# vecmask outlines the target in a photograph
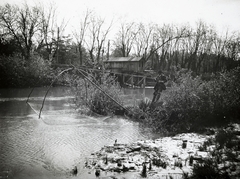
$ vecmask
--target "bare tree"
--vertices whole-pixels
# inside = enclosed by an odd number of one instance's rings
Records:
[[[41,24],[39,16],[41,14],[39,6],[35,6],[31,7],[26,4],[22,5],[24,6],[20,8],[18,6],[14,5],[6,4],[5,6],[0,8],[0,26],[5,29],[9,36],[15,38],[21,51],[22,55],[27,61],[30,59],[30,55],[33,48],[34,36],[39,30],[40,22]]]
[[[56,15],[56,9],[54,5],[52,3],[48,9],[45,9],[42,5],[41,13],[41,17],[40,15],[41,21],[40,32],[38,40],[39,40],[37,51],[39,51],[43,48],[46,48],[47,54],[48,52],[48,57],[47,57],[51,62],[53,55],[54,43],[54,39],[57,39],[58,35],[58,31],[56,25],[56,20],[57,22]]]
[[[45,49],[47,51],[48,55],[48,60],[52,61],[53,57],[57,56],[57,60],[58,62],[58,57],[59,41],[60,41],[65,29],[67,25],[67,22],[63,19],[59,25],[58,22],[58,21],[56,13],[57,13],[57,9],[55,5],[56,4],[50,4],[50,6],[49,7],[45,9],[44,6],[42,6],[41,11],[41,17],[40,15],[41,22],[39,38],[39,42],[40,42],[37,48],[37,50]]]
[[[141,23],[140,22],[138,30],[139,28],[139,30],[137,34],[135,39],[135,43],[134,45],[136,49],[136,55],[140,57],[141,55],[145,60],[147,55],[147,54],[150,50],[150,46],[153,42],[151,41],[153,40],[152,37],[154,29],[154,25],[153,24],[145,25]]]
[[[240,53],[240,36],[233,36],[235,35],[231,36],[226,45],[226,47],[227,57],[228,57],[234,60],[238,61],[239,59],[238,60]]]
[[[81,20],[80,18],[79,29],[75,30],[74,34],[75,38],[77,41],[78,48],[79,52],[79,64],[82,65],[83,61],[83,53],[84,43],[86,39],[86,36],[85,38],[87,31],[88,27],[90,23],[90,19],[92,12],[88,10],[87,10],[83,16],[83,17]]]
[[[240,49],[240,36],[235,34],[231,35],[233,36],[230,36],[227,42],[225,49],[226,49],[226,53],[225,57],[226,57],[225,61],[226,69],[228,70],[237,65],[238,64],[239,66]]]
[[[166,57],[171,45],[173,44],[176,45],[177,41],[178,43],[180,39],[183,39],[189,37],[190,35],[186,27],[181,28],[176,31],[175,32],[171,26],[166,26],[166,25],[162,27],[160,27],[156,26],[152,36],[153,40],[153,44],[151,45],[151,49],[147,55],[146,58],[146,62],[150,59],[151,59],[154,54],[157,58],[155,59],[158,61],[160,61],[156,63],[160,66],[159,67],[164,68],[163,65],[165,63]]]
[[[200,20],[197,24],[197,28],[193,35],[190,38],[191,43],[192,41],[192,50],[193,50],[190,56],[189,62],[188,65],[188,69],[193,69],[191,70],[196,71],[197,57],[201,44],[205,42],[204,41],[206,38],[207,30],[207,26],[201,21]]]
[[[213,39],[213,46],[212,50],[215,55],[216,55],[215,60],[215,64],[214,62],[212,69],[216,72],[220,70],[224,67],[224,60],[227,54],[227,50],[228,42],[231,41],[231,37],[229,37],[229,35],[228,31],[222,36],[218,36],[216,33]]]
[[[133,47],[133,45],[135,41],[137,35],[139,31],[139,29],[134,22],[130,23],[122,23],[120,29],[121,30],[117,33],[115,43],[115,47],[118,49],[120,49],[123,57],[128,57]]]
[[[92,62],[96,62],[99,63],[100,61],[101,53],[103,56],[104,51],[104,47],[107,35],[108,35],[112,26],[112,21],[109,26],[108,24],[105,28],[106,23],[104,19],[95,17],[96,16],[91,16],[89,27],[89,30],[88,39],[86,42],[86,43],[88,47],[89,54],[92,61]]]

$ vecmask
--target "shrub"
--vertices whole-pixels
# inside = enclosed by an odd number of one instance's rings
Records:
[[[237,162],[239,162],[238,157],[238,150],[236,147],[236,143],[234,143],[240,141],[239,140],[236,135],[235,131],[232,130],[228,128],[224,128],[226,129],[219,129],[214,138],[211,138],[203,144],[202,148],[207,148],[207,146],[214,144],[219,147],[210,152],[210,155],[208,159],[203,159],[202,161],[198,161],[193,167],[192,175],[187,178],[195,179],[202,178],[202,177],[209,178],[230,178],[230,176],[234,178],[239,175],[239,173],[236,169]],[[224,164],[224,166],[219,165],[217,164]],[[236,173],[228,172],[232,171]],[[227,165],[225,164],[228,163]]]
[[[217,165],[214,161],[210,159],[208,159],[204,160],[201,164],[199,163],[195,164],[193,168],[192,175],[190,178],[194,179],[211,178],[220,178],[220,175],[218,170]]]
[[[220,73],[213,78],[212,80],[208,82],[203,85],[203,93],[199,93],[203,96],[200,98],[205,100],[204,104],[208,104],[208,114],[209,114],[206,119],[207,119],[208,123],[214,123],[223,124],[235,118],[235,119],[239,117],[240,95],[239,91],[240,85],[239,79],[240,77],[240,68],[238,67],[228,72]]]
[[[157,130],[163,130],[163,128],[173,133],[192,131],[199,131],[208,126],[213,126],[222,125],[234,120],[239,119],[240,115],[240,80],[240,69],[239,67],[227,72],[219,73],[211,76],[211,80],[205,81],[199,76],[193,77],[191,72],[183,73],[176,81],[171,84],[173,85],[162,93],[161,102],[158,103],[148,108],[148,104],[141,102],[139,108],[148,115],[146,118],[150,118],[151,120],[152,127]]]
[[[37,86],[41,86],[46,84],[50,84],[50,82],[52,78],[52,73],[51,64],[50,62],[45,60],[39,56],[38,55],[32,56],[28,62],[24,60],[20,57],[16,55],[14,56],[8,56],[10,57],[2,56],[0,58],[0,79],[2,87],[18,87]]]
[[[151,105],[151,100],[147,98],[140,100],[138,105],[140,109],[144,112],[147,112]]]
[[[235,132],[229,131],[231,130],[227,130],[221,129],[223,130],[219,130],[215,137],[215,140],[218,145],[220,149],[224,148],[224,146],[229,149],[231,149],[238,148],[239,142],[239,140],[234,133]]]
[[[121,106],[119,105],[123,105],[123,100],[122,95],[123,93],[119,85],[114,79],[113,77],[107,74],[101,75],[103,74],[98,74],[99,79],[97,81],[93,74],[89,74],[88,77],[89,78],[101,88],[103,90],[100,90],[94,85],[88,81],[88,80],[78,76],[77,75],[75,80],[73,80],[71,85],[76,97],[75,102],[78,108],[82,108],[82,106],[87,106],[89,110],[90,110],[95,113],[103,115],[113,114],[117,111],[119,111],[123,110]],[[109,96],[105,95],[108,94]]]

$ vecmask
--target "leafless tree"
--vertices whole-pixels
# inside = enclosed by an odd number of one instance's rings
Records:
[[[152,36],[153,40],[153,44],[150,46],[152,47],[150,51],[147,55],[146,57],[146,61],[148,61],[154,54],[158,57],[154,60],[157,60],[158,67],[164,68],[165,63],[168,52],[171,46],[172,45],[176,45],[177,42],[181,39],[183,39],[189,37],[190,35],[186,28],[181,28],[176,31],[174,30],[172,26],[166,25],[165,25],[162,27],[156,26]]]
[[[28,61],[29,61],[32,52],[35,50],[39,52],[43,49],[47,51],[49,61],[53,57],[56,52],[58,48],[58,43],[67,24],[63,20],[60,26],[57,24],[56,11],[54,4],[50,4],[49,8],[44,9],[44,6],[38,5],[30,6],[26,3],[22,6],[13,5],[7,4],[0,8],[0,25],[7,33],[11,37],[15,39],[23,57]]]
[[[6,5],[0,8],[0,26],[6,30],[7,34],[13,38],[15,38],[20,49],[23,57],[28,61],[30,58],[31,51],[33,50],[34,35],[39,31],[40,24],[41,24],[39,16],[41,15],[40,8],[36,6],[31,7],[26,4],[19,8],[18,6],[14,5],[6,4]]]
[[[101,55],[103,55],[104,51],[104,47],[107,36],[112,26],[112,21],[109,25],[105,25],[107,24],[104,19],[92,15],[90,19],[89,29],[88,36],[88,40],[86,40],[86,42],[88,49],[90,58],[92,61],[93,62],[99,63]]]
[[[79,64],[82,65],[83,61],[83,53],[84,43],[86,39],[86,35],[88,28],[88,27],[90,23],[90,19],[92,12],[88,10],[84,13],[82,20],[81,18],[80,21],[78,29],[75,30],[74,35],[77,42],[78,49],[79,53]]]
[[[57,13],[57,9],[55,5],[56,4],[50,4],[50,6],[49,7],[45,9],[44,6],[41,6],[41,17],[40,15],[41,22],[39,38],[40,43],[39,44],[37,48],[38,50],[45,49],[47,49],[46,50],[48,54],[48,60],[52,61],[53,57],[56,56],[57,56],[58,59],[57,51],[58,52],[59,45],[59,41],[60,41],[65,29],[67,25],[67,22],[63,19],[59,25],[58,22],[58,21],[56,13]]]
[[[152,24],[146,25],[142,23],[140,23],[138,29],[139,29],[135,39],[135,43],[134,45],[136,49],[136,55],[145,59],[146,59],[147,54],[150,50],[150,46],[153,42],[151,41],[153,40],[152,37],[155,25]]]
[[[116,35],[116,37],[115,44],[114,44],[116,49],[120,49],[122,57],[128,57],[132,49],[137,35],[139,31],[139,27],[133,22],[130,23],[122,23],[119,31]]]
[[[56,9],[52,3],[49,8],[50,9],[45,9],[44,6],[41,6],[41,14],[39,18],[41,19],[40,34],[39,32],[38,40],[39,42],[37,47],[37,51],[39,51],[45,47],[48,54],[48,60],[51,60],[53,55],[54,39],[57,39],[57,35],[56,18]]]
[[[189,61],[188,59],[188,69],[193,69],[191,70],[196,71],[197,66],[196,68],[198,54],[200,47],[206,38],[207,30],[207,26],[201,21],[200,20],[197,24],[197,26],[196,30],[190,38],[191,48],[192,52],[191,50]]]

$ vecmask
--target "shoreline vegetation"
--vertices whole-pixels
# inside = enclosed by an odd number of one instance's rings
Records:
[[[210,139],[205,134],[204,141],[194,149],[195,153],[207,152],[207,157],[200,157],[197,155],[193,155],[195,162],[192,166],[186,165],[186,171],[182,170],[187,159],[185,158],[180,158],[179,163],[174,160],[174,164],[169,165],[172,161],[168,160],[168,171],[164,163],[158,159],[152,158],[141,160],[140,164],[136,165],[134,172],[130,172],[130,177],[139,177],[159,178],[161,173],[167,172],[169,177],[177,170],[179,176],[183,178],[199,178],[206,175],[217,178],[238,178],[240,174],[234,171],[238,171],[240,163],[238,157],[240,153],[239,133],[240,113],[240,66],[227,71],[209,74],[198,75],[185,69],[181,69],[177,71],[172,71],[168,80],[167,89],[163,91],[159,102],[151,106],[151,100],[147,98],[135,102],[135,105],[126,105],[129,101],[123,94],[122,88],[112,75],[100,72],[87,74],[89,79],[99,86],[102,90],[99,89],[80,75],[76,75],[77,73],[75,69],[60,76],[55,85],[65,85],[69,86],[74,94],[76,108],[79,113],[86,115],[104,116],[119,115],[134,121],[139,122],[139,124],[150,128],[155,132],[161,133],[165,138],[159,139],[159,141],[169,139],[169,143],[173,143],[175,136],[188,136],[188,139],[180,138],[175,146],[170,146],[176,149],[180,147],[180,141],[187,140],[192,144],[202,135],[210,132]],[[12,78],[16,85],[23,80],[26,82],[23,86],[29,83],[31,87],[36,85],[36,79],[40,79],[40,84],[48,86],[62,70],[56,69],[49,69],[47,64],[42,63],[50,73],[45,73],[32,68],[26,68],[20,77],[17,73],[11,72]],[[125,175],[127,170],[125,165],[116,163],[117,159],[112,158],[115,167],[107,169],[108,165],[103,167],[96,162],[102,161],[102,155],[108,155],[105,150],[110,150],[112,154],[118,150],[130,150],[132,144],[115,144],[117,145],[103,147],[104,153],[97,157],[97,161],[87,166],[92,170],[97,170],[101,172],[107,171],[111,174],[118,173],[115,177]],[[152,148],[151,146],[146,147],[144,143],[137,142],[141,154],[134,154],[142,156],[142,151],[144,155],[149,152],[159,156],[164,155],[165,151],[155,154],[156,148],[160,149],[160,145]],[[208,151],[208,146],[215,146],[215,150]],[[155,167],[154,171],[149,170],[150,160],[153,169]],[[189,135],[195,135],[195,139],[189,139]],[[155,142],[153,141],[147,141],[146,146]],[[130,161],[126,161],[130,167],[133,167]],[[121,105],[128,109],[124,110]],[[105,95],[106,92],[111,98]],[[124,158],[121,162],[126,162]],[[191,158],[188,158],[188,164]],[[219,158],[223,157],[224,161]],[[32,67],[36,66],[32,63]],[[100,154],[98,152],[94,155]]]
[[[38,5],[31,6],[26,3],[21,5],[7,4],[0,6],[0,26],[2,30],[0,34],[0,88],[21,87],[49,86],[63,69],[55,67],[66,64],[76,66],[71,70],[61,75],[53,85],[68,85],[74,94],[76,108],[79,113],[86,115],[99,115],[103,116],[120,115],[136,122],[168,137],[184,133],[206,133],[211,128],[220,130],[215,137],[215,145],[229,149],[224,152],[234,158],[236,153],[232,153],[235,149],[235,144],[239,148],[239,139],[229,131],[220,131],[226,126],[240,123],[240,53],[239,32],[219,34],[213,26],[207,24],[200,19],[193,28],[188,24],[183,25],[165,24],[149,24],[130,22],[119,23],[119,28],[113,39],[107,39],[113,23],[109,24],[96,14],[87,10],[83,16],[79,17],[80,28],[70,35],[65,35],[64,30],[67,24],[63,22],[60,27],[55,16],[56,7],[52,5],[45,7]],[[168,76],[167,89],[163,91],[159,102],[151,106],[151,99],[146,98],[129,105],[129,99],[124,95],[120,85],[115,76],[104,73],[105,66],[104,61],[109,60],[109,57],[128,57],[135,56],[144,58],[141,74],[146,75],[144,70],[153,71],[162,71]],[[211,164],[218,162],[216,156],[223,154],[218,153],[202,163],[200,163],[193,167],[193,173],[199,172],[199,175],[189,177],[200,178],[204,166],[215,166]],[[87,67],[86,74],[80,74],[76,67]],[[145,166],[141,176],[145,178],[146,166]],[[234,170],[234,160],[229,163]],[[210,167],[210,172],[216,172],[215,168]],[[99,69],[93,71],[87,69]],[[87,81],[85,75],[90,79]],[[234,139],[228,141],[229,137]],[[106,94],[112,97],[110,99]]]
[[[98,84],[102,91],[98,89],[93,85],[80,77],[76,77],[74,81],[71,81],[72,90],[76,97],[75,102],[77,108],[80,113],[85,114],[113,115],[121,115],[151,128],[155,131],[160,131],[166,135],[172,135],[184,132],[204,132],[205,129],[209,127],[222,127],[233,122],[239,122],[240,112],[240,97],[239,93],[240,85],[240,68],[238,67],[228,71],[211,75],[207,77],[202,75],[195,76],[190,72],[179,71],[174,74],[176,80],[169,80],[167,90],[163,91],[160,101],[155,104],[151,105],[151,100],[147,98],[135,102],[135,105],[129,105],[129,102],[126,96],[124,96],[119,83],[114,80],[114,77],[106,74],[98,74],[99,79],[97,81],[94,75],[90,75],[91,80]],[[105,95],[104,93],[109,94],[112,98],[112,99]],[[124,106],[125,110],[120,106]]]

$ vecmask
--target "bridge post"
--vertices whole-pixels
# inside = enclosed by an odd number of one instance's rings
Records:
[[[146,76],[144,76],[143,79],[143,85],[142,83],[143,89],[143,95],[145,99],[145,92],[146,80]]]
[[[146,82],[146,77],[144,75],[143,79],[143,83],[142,86],[145,90]]]
[[[134,79],[133,81],[134,77],[135,76],[131,75],[131,84],[134,89]]]

